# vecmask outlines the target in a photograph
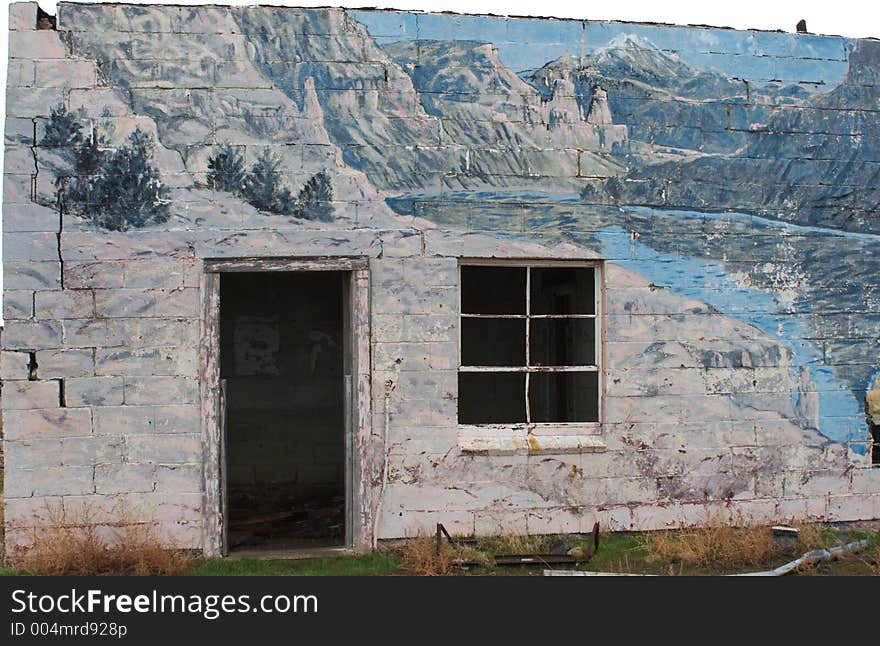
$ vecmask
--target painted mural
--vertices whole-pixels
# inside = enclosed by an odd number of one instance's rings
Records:
[[[880,366],[879,218],[880,130],[874,107],[880,48],[875,42],[809,36],[568,21],[506,21],[477,17],[373,12],[288,12],[259,8],[222,10],[215,19],[229,21],[229,33],[143,35],[101,28],[102,11],[71,5],[64,17],[75,55],[94,60],[107,87],[130,93],[133,110],[124,133],[114,124],[127,106],[110,91],[101,106],[54,107],[39,141],[40,166],[56,181],[36,198],[111,231],[160,226],[189,221],[191,214],[174,213],[177,191],[220,191],[267,214],[327,222],[334,220],[333,187],[339,180],[362,195],[379,194],[399,215],[417,215],[446,226],[544,242],[568,242],[591,248],[676,294],[696,299],[781,341],[790,361],[791,401],[785,414],[802,426],[864,453],[867,427],[866,397]],[[161,15],[134,7],[121,9],[123,21],[162,20]],[[734,358],[707,353],[702,361],[759,365],[763,357]],[[209,79],[214,91],[198,90],[197,79]]]
[[[178,27],[161,28],[168,15],[145,8],[64,5],[61,9],[73,56],[95,62],[105,90],[55,106],[43,125],[36,149],[40,173],[35,200],[61,210],[68,227],[116,231],[259,227],[263,221],[297,226],[390,227],[415,216],[449,229],[484,233],[505,240],[574,245],[596,252],[658,290],[651,313],[686,302],[722,317],[731,330],[744,325],[743,345],[725,350],[682,332],[682,343],[699,366],[766,369],[766,384],[704,384],[708,392],[736,392],[736,407],[772,411],[801,429],[807,442],[834,442],[864,456],[876,421],[880,360],[880,121],[877,117],[880,42],[817,36],[573,21],[531,20],[371,11],[296,11],[267,8],[217,9],[189,30],[183,9]],[[643,391],[662,390],[666,370],[678,360],[675,349],[659,344],[636,362]],[[334,205],[334,195],[366,205],[357,215]]]

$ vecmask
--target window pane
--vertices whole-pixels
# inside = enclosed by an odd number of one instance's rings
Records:
[[[461,318],[461,364],[468,366],[525,366],[525,337],[526,319],[501,319]]]
[[[462,266],[461,271],[461,306],[463,314],[525,314],[525,301],[526,269],[519,267],[494,267]]]
[[[597,372],[558,372],[556,373],[530,373],[529,395],[531,422],[598,422],[598,410],[599,396]]]
[[[525,373],[459,373],[458,413],[459,423],[466,424],[511,423],[522,423],[526,422],[525,405]]]
[[[530,290],[531,314],[595,314],[595,294],[594,267],[554,267],[552,268],[532,268]]]
[[[595,319],[531,319],[530,324],[530,364],[549,366],[589,366],[596,365],[595,356],[595,335],[596,323]]]

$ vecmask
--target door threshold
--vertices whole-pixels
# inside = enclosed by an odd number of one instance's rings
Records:
[[[343,546],[328,546],[322,547],[275,549],[264,549],[254,548],[235,550],[229,553],[225,558],[232,560],[252,559],[257,560],[299,560],[336,557],[354,555],[358,553],[355,549]]]

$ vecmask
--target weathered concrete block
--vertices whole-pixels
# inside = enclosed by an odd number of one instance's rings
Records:
[[[30,375],[30,355],[26,352],[16,352],[2,351],[0,354],[0,381],[6,382],[13,380],[27,380]]]
[[[61,343],[61,330],[60,323],[56,321],[46,321],[32,320],[28,321],[14,320],[8,323],[3,331],[2,340],[3,346],[8,349],[34,349],[60,347]]]
[[[142,376],[169,376],[196,377],[198,368],[198,351],[194,348],[162,348],[108,349],[96,348],[96,374],[101,375]]]
[[[4,158],[4,172],[13,174],[22,175],[33,173],[37,171],[34,154],[31,148],[24,146],[6,146]]]
[[[57,260],[49,262],[4,262],[4,289],[61,289],[61,264]]]
[[[94,89],[72,89],[69,93],[69,110],[74,111],[82,109],[88,117],[95,118],[107,116],[114,117],[128,116],[130,109],[129,103],[124,99],[124,95],[121,90],[110,88],[96,88]],[[48,111],[44,114],[48,116]]]
[[[75,88],[94,87],[97,83],[97,67],[93,61],[68,60],[62,62],[39,60],[35,62],[35,79],[34,86],[39,87],[64,88]]]
[[[197,289],[187,288],[179,288],[172,290],[146,290],[136,289],[100,290],[95,293],[95,305],[98,316],[111,318],[150,317],[198,317],[200,303]]]
[[[53,408],[49,409],[21,410],[6,410],[4,416],[4,427],[5,437],[9,440],[29,440],[33,439],[90,436],[92,431],[92,420],[91,411],[86,408]]]
[[[35,310],[37,318],[54,319],[82,319],[95,316],[94,293],[89,290],[64,290],[62,291],[38,291],[35,296]]]
[[[28,319],[34,316],[33,310],[34,292],[31,290],[6,290],[3,295],[3,315],[5,320],[18,319]]]
[[[458,318],[454,313],[444,314],[404,315],[403,320],[402,338],[397,340],[413,342],[457,342]]]
[[[94,408],[94,429],[96,435],[125,435],[154,433],[155,429],[154,408],[147,406],[103,406]]]
[[[35,70],[36,66],[34,61],[22,59],[14,59],[8,63],[7,82],[8,87],[31,87],[35,85]]]
[[[880,494],[880,469],[869,467],[867,468],[857,468],[852,471],[852,482],[851,486],[853,494]]]
[[[9,46],[10,58],[39,59],[63,59],[67,57],[67,48],[63,39],[63,32],[51,30],[31,31],[16,30],[11,32],[9,36]]]
[[[10,496],[4,500],[4,518],[7,529],[22,529],[21,543],[27,545],[32,539],[33,528],[37,525],[49,524],[57,521],[62,509],[62,500],[60,496],[42,496],[15,498]],[[5,537],[8,545],[10,537],[7,533]]]
[[[211,34],[216,33],[228,33],[236,31],[237,25],[230,8],[221,6],[199,6],[197,7],[181,7],[179,30],[183,33]]]
[[[199,395],[198,383],[196,379],[179,377],[161,376],[163,377],[125,377],[125,403],[129,405],[184,404],[197,403]]]
[[[124,345],[131,348],[164,347],[174,346],[184,348],[195,348],[199,342],[199,319],[159,318],[112,319],[110,326],[110,331],[113,336],[121,335],[125,340]]]
[[[35,178],[34,173],[24,174],[17,174],[5,173],[3,176],[3,196],[5,204],[23,204],[30,203],[35,193]]]
[[[36,29],[37,25],[37,14],[38,2],[14,2],[9,4],[9,29],[17,31],[31,31]]]
[[[200,409],[197,405],[169,405],[167,406],[158,406],[155,410],[155,427],[157,432],[170,433],[193,433],[199,431],[201,422]]]
[[[11,381],[4,385],[2,392],[3,409],[7,411],[19,409],[47,409],[59,406],[59,381]]]
[[[71,350],[46,350],[37,352],[38,374],[40,378],[47,379],[94,376],[95,372],[92,349],[73,349]]]
[[[64,466],[35,469],[16,469],[15,477],[10,479],[4,491],[7,498],[27,498],[45,496],[86,495],[94,492],[93,472],[94,468],[90,466]]]
[[[68,378],[64,379],[65,399],[68,406],[121,406],[124,401],[124,382],[122,377],[114,377],[88,377]]]
[[[595,521],[595,515],[576,507],[555,507],[541,510],[530,510],[527,514],[527,532],[531,535],[539,535],[569,533],[586,533],[591,531]]]
[[[415,537],[428,534],[441,522],[450,534],[456,536],[474,536],[474,513],[467,511],[457,511],[395,510],[388,513],[382,513],[377,529],[379,537]]]
[[[827,520],[831,521],[844,520],[864,520],[880,518],[880,495],[876,494],[833,496],[828,497],[827,514]]]
[[[103,289],[120,288],[124,286],[123,269],[123,263],[103,262],[84,263],[78,262],[65,262],[65,287],[72,289]]]
[[[113,321],[109,321],[105,319],[67,319],[61,321],[64,346],[70,348],[77,348],[101,346],[106,348],[122,346],[127,344],[127,340],[120,327],[112,325]]]
[[[151,6],[120,5],[112,8],[115,14],[115,26],[121,31],[152,33],[164,33],[180,31],[180,7],[174,6]]]
[[[94,491],[99,494],[142,493],[151,492],[155,489],[154,464],[124,464],[122,465],[97,465],[94,470]]]
[[[34,134],[34,123],[32,119],[17,117],[10,117],[5,120],[4,138],[6,143],[17,145],[33,146],[35,141]],[[11,204],[12,200],[6,200]]]
[[[202,452],[200,436],[196,433],[190,434],[169,434],[157,435],[147,434],[135,435],[126,437],[126,456],[130,462],[147,462],[157,464],[175,465],[182,464],[200,464]]]
[[[125,262],[122,266],[124,285],[127,288],[140,290],[162,288],[170,290],[184,286],[182,264],[179,260],[157,259],[149,259]],[[198,287],[197,283],[189,287]]]
[[[121,464],[123,460],[124,440],[118,437],[101,438],[90,436],[81,437],[45,438],[24,439],[17,441],[7,438],[6,447],[7,468],[29,468],[38,469],[56,466],[91,466],[97,464]]]
[[[13,233],[4,233],[3,246],[3,256],[4,262],[23,262],[50,261],[58,259],[58,241],[56,233],[44,232],[31,232]]]
[[[12,117],[32,118],[37,117],[49,117],[52,108],[56,107],[64,102],[64,91],[60,88],[8,87],[6,96],[7,116]],[[24,32],[12,32],[16,33],[26,33]]]
[[[56,232],[59,228],[59,212],[39,204],[16,204],[4,209],[4,232]]]
[[[156,465],[155,470],[155,490],[164,493],[198,493],[202,491],[202,466],[197,464],[182,464],[180,465]]]

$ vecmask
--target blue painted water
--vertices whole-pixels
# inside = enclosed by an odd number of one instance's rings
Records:
[[[875,304],[880,303],[880,236],[791,224],[742,213],[713,213],[633,207],[592,207],[582,204],[576,195],[448,192],[440,195],[410,195],[388,201],[397,212],[415,212],[439,223],[551,243],[565,240],[601,251],[604,256],[681,295],[708,303],[719,311],[755,327],[791,348],[793,378],[802,367],[808,368],[819,397],[819,431],[834,442],[849,443],[854,451],[864,453],[867,434],[864,394],[880,371],[880,315]]]
[[[756,312],[762,311],[771,312],[775,305],[774,294],[761,290],[742,286],[730,276],[722,262],[657,252],[634,240],[629,232],[618,226],[611,226],[597,232],[604,256],[646,277],[656,284],[667,286],[675,293],[710,304],[721,312],[733,316],[756,327],[768,335],[783,341],[808,338],[812,332],[798,319],[788,315]],[[806,366],[819,394],[820,432],[828,438],[840,443],[863,440],[867,431],[863,406],[848,387],[834,375],[830,367],[823,365],[823,354],[815,345],[806,343],[788,343],[794,354],[792,361],[793,367]],[[798,393],[792,393],[793,404]],[[864,452],[864,446],[853,447]]]

